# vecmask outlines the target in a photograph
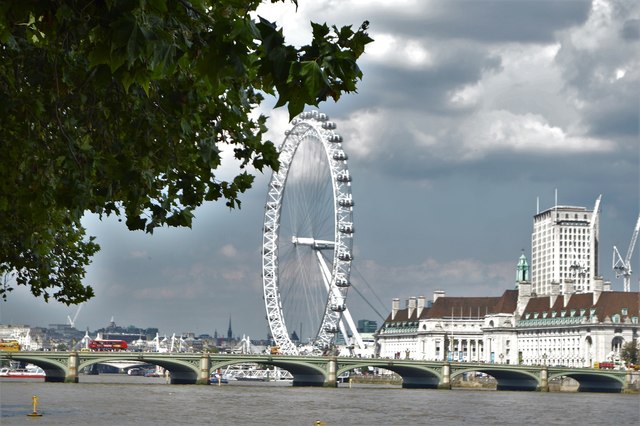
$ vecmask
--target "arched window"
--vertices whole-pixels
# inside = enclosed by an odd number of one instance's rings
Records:
[[[617,336],[612,339],[611,347],[611,351],[614,352],[619,353],[624,343],[624,339],[620,336]]]

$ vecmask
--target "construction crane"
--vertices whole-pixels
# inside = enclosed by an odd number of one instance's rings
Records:
[[[614,244],[613,249],[613,270],[616,274],[616,278],[623,277],[623,291],[630,292],[631,275],[632,271],[631,264],[631,260],[636,242],[640,229],[640,216],[639,214],[631,239],[627,253],[624,259],[623,258]]]
[[[74,328],[75,324],[75,322],[82,307],[82,303],[78,305],[78,308],[73,318],[73,319],[69,316],[67,317],[71,328]]]

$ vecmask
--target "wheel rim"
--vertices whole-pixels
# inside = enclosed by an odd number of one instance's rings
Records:
[[[275,343],[283,354],[298,354],[299,350],[290,337],[290,330],[296,330],[302,341],[309,334],[314,352],[324,351],[330,346],[341,324],[341,314],[345,310],[352,256],[353,236],[353,204],[346,155],[342,148],[342,138],[334,132],[335,126],[324,114],[314,111],[303,113],[293,120],[280,149],[280,169],[272,175],[266,202],[263,236],[263,289],[268,323]]]

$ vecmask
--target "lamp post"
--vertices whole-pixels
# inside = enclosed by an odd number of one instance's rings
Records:
[[[544,352],[542,356],[543,360],[543,365],[546,366],[546,362],[547,354],[545,353]]]
[[[500,360],[501,365],[503,362],[504,354],[502,353],[501,352],[499,356]]]
[[[584,362],[585,364],[585,359],[583,358],[581,358],[581,368],[584,368],[585,367]]]

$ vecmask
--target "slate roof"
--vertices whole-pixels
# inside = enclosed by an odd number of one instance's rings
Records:
[[[551,307],[551,296],[535,297],[530,299],[522,315],[522,319],[526,318],[527,314],[531,315],[535,313],[541,314],[545,312],[550,313],[555,311],[558,315],[562,310],[569,316],[573,310],[575,316],[580,316],[591,317],[591,310],[595,309],[594,313],[601,322],[607,317],[611,318],[613,315],[618,314],[623,318],[628,317],[640,317],[640,292],[624,292],[615,291],[611,292],[602,292],[595,305],[593,303],[593,293],[588,293],[572,294],[566,306],[564,306],[564,296],[559,295]],[[623,309],[627,309],[627,315],[623,314]]]
[[[391,319],[391,312],[384,322],[409,321],[416,321],[420,319],[443,318],[482,318],[487,314],[506,313],[513,314],[517,306],[518,290],[506,290],[501,297],[450,297],[444,296],[440,297],[429,307],[424,308],[419,318],[417,316],[417,308],[409,318],[407,307],[398,310],[394,319]]]
[[[571,296],[565,308],[563,295],[557,296],[555,302],[550,306],[551,296],[534,297],[530,298],[521,318],[525,319],[526,315],[536,313],[540,314],[555,312],[559,317],[562,310],[568,317],[574,310],[574,316],[584,316],[588,318],[592,315],[590,310],[595,309],[594,314],[602,321],[616,314],[620,315],[622,322],[627,317],[640,317],[640,292],[602,292],[596,304],[593,305],[593,293],[578,293]],[[511,314],[516,311],[518,298],[518,290],[506,290],[501,297],[440,297],[429,307],[424,307],[419,318],[416,307],[410,317],[408,308],[399,309],[393,319],[390,312],[384,323],[394,322],[415,321],[422,319],[450,318],[481,318],[489,314],[507,313]],[[627,309],[627,315],[623,314],[623,309]]]
[[[418,319],[417,313],[418,309],[416,308],[413,312],[411,316],[408,315],[409,308],[399,309],[397,312],[394,319],[391,319],[392,313],[389,313],[388,317],[385,320],[385,322],[416,321],[422,319],[427,318],[428,313],[430,310],[430,308],[425,306],[422,311],[420,316]]]

